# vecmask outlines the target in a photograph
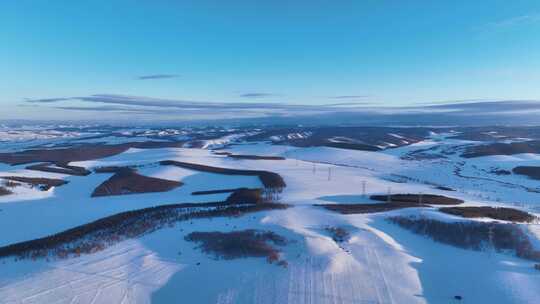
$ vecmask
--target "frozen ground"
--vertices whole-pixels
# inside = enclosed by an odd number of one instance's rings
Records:
[[[382,152],[355,151],[321,147],[300,148],[262,143],[233,145],[225,150],[233,153],[284,156],[287,160],[237,160],[202,149],[169,148],[144,150],[133,149],[109,158],[71,164],[91,168],[102,166],[139,165],[139,174],[184,182],[183,186],[168,192],[90,198],[91,191],[112,174],[93,174],[83,177],[24,170],[24,166],[0,166],[0,175],[25,175],[67,179],[69,184],[44,192],[29,188],[16,189],[16,194],[0,197],[0,245],[38,238],[123,211],[170,203],[215,201],[225,199],[226,194],[192,196],[192,191],[245,187],[261,187],[259,179],[252,176],[230,176],[200,172],[169,166],[157,166],[156,161],[169,159],[221,167],[264,170],[280,173],[287,184],[280,200],[292,205],[290,209],[263,212],[232,218],[205,219],[183,222],[138,238],[122,242],[97,253],[66,260],[39,261],[0,259],[0,303],[286,303],[459,303],[453,296],[463,296],[462,303],[535,303],[540,296],[540,272],[533,269],[533,263],[504,254],[457,249],[411,233],[383,220],[388,215],[419,214],[449,221],[460,220],[431,210],[407,209],[378,214],[341,215],[311,205],[330,203],[367,203],[369,194],[404,193],[434,193],[465,199],[467,205],[514,205],[519,199],[521,208],[536,211],[538,193],[528,192],[526,187],[536,187],[536,182],[517,176],[501,177],[482,170],[494,166],[503,168],[536,162],[538,156],[488,157],[465,160],[454,154],[445,159],[409,160],[401,158],[411,151],[433,147],[442,149],[468,143],[461,141],[446,141],[442,138]],[[232,260],[219,260],[194,248],[195,244],[183,240],[187,233],[197,231],[228,231],[256,229],[273,231],[292,241],[281,251],[281,258],[288,262],[287,268],[267,263],[263,257]],[[323,229],[329,226],[347,228],[352,237],[339,245]],[[531,236],[540,236],[538,225],[530,224]],[[437,189],[437,185],[455,188],[454,192]],[[456,167],[461,168],[460,175],[453,174]]]

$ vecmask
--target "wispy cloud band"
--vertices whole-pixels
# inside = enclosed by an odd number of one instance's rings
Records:
[[[537,115],[540,111],[540,101],[532,100],[458,100],[454,102],[439,103],[404,107],[385,107],[364,103],[341,103],[329,105],[295,105],[279,103],[246,103],[206,102],[164,99],[147,97],[110,94],[99,94],[89,96],[33,99],[25,101],[31,103],[43,103],[48,105],[57,101],[76,100],[80,104],[51,107],[59,110],[70,111],[83,111],[121,114],[138,115],[145,115],[146,118],[158,121],[162,119],[192,120],[197,119],[207,120],[216,119],[227,119],[231,121],[247,119],[258,119],[268,117],[277,118],[271,123],[277,123],[285,118],[289,119],[288,123],[294,122],[294,117],[300,118],[313,117],[315,122],[319,118],[324,117],[334,123],[346,123],[339,117],[349,117],[351,122],[375,122],[384,120],[388,123],[414,122],[418,124],[447,119],[449,121],[464,121],[473,117],[490,117],[491,121],[498,123],[497,117],[514,117],[532,114]],[[80,106],[81,101],[89,104]]]
[[[151,75],[147,75],[137,76],[136,79],[139,80],[150,80],[167,79],[176,78],[180,77],[179,75],[175,74],[153,74]]]
[[[370,97],[369,95],[338,95],[336,96],[331,96],[328,98],[335,99],[362,99]]]
[[[239,95],[240,97],[245,98],[262,98],[276,96],[278,95],[273,93],[255,92],[250,92],[248,93],[244,93]]]

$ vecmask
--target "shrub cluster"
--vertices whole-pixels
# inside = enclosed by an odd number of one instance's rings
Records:
[[[339,244],[348,241],[350,238],[350,234],[347,230],[342,227],[337,227],[327,226],[329,227],[325,227],[325,231],[328,232],[334,241]]]
[[[0,186],[0,196],[12,194],[12,191],[2,186]]]
[[[9,188],[14,188],[21,185],[20,183],[10,180],[5,180],[4,183],[4,187]]]
[[[12,176],[5,176],[1,178],[12,181],[20,182],[32,185],[34,187],[39,187],[40,190],[45,191],[49,190],[50,188],[59,186],[67,184],[68,182],[61,179],[39,178],[34,177]]]
[[[231,204],[245,203],[256,204],[264,202],[261,189],[239,188],[231,193],[225,201]]]
[[[215,231],[211,232],[193,232],[185,236],[185,240],[200,243],[199,247],[203,252],[214,255],[216,259],[233,259],[249,257],[265,257],[270,264],[276,262],[285,267],[287,262],[279,260],[279,250],[270,244],[281,246],[287,245],[287,240],[283,237],[271,231],[261,231],[249,229],[240,231],[224,232]]]

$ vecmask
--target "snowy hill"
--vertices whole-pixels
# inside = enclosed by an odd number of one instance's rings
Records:
[[[34,134],[6,132],[0,156],[0,187],[6,190],[0,200],[0,303],[169,303],[181,300],[190,303],[533,303],[540,297],[540,272],[534,267],[540,263],[539,180],[513,172],[513,168],[540,166],[536,152],[468,157],[463,155],[467,149],[499,141],[451,129],[375,128],[369,137],[359,129],[211,129],[205,130],[170,129],[110,129],[90,127],[60,135],[39,130]],[[52,169],[85,168],[87,175],[41,171],[29,165],[46,162]],[[523,132],[506,133],[503,141],[526,142]],[[328,143],[366,144],[378,149],[353,149]],[[457,228],[469,244],[452,238]],[[267,179],[269,175],[283,179],[278,187]],[[106,190],[102,196],[91,196],[97,187]],[[444,207],[459,207],[455,213],[444,212]],[[93,153],[81,153],[81,147],[92,147]],[[511,214],[526,214],[525,219],[507,217]],[[51,184],[59,179],[68,183]],[[28,150],[35,144],[40,150]]]

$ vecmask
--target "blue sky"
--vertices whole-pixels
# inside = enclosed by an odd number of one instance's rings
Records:
[[[410,106],[433,102],[476,99],[489,100],[540,100],[540,1],[290,1],[118,1],[40,1],[0,1],[0,106],[0,119],[61,117],[68,113],[74,117],[90,117],[111,104],[91,103],[91,112],[78,109],[90,105],[88,100],[63,100],[58,102],[28,103],[25,99],[37,100],[110,94],[171,100],[222,103],[279,103],[317,105],[348,102],[367,103],[376,106]],[[116,110],[127,104],[115,104]]]

